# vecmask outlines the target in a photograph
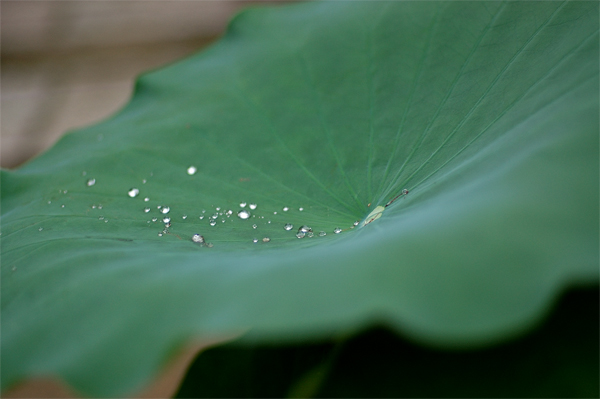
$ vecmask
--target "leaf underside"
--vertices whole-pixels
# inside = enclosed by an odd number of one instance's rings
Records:
[[[235,17],[225,37],[211,48],[181,62],[139,78],[133,99],[121,112],[103,123],[65,135],[52,149],[16,171],[2,171],[2,388],[33,375],[58,375],[80,391],[99,396],[122,395],[144,384],[180,345],[192,338],[247,331],[246,341],[320,339],[380,322],[423,344],[448,347],[479,346],[505,340],[529,328],[546,313],[554,297],[569,285],[598,282],[598,2],[327,2],[248,10]],[[379,206],[385,207],[379,219],[353,227]],[[295,236],[302,225],[311,227],[300,240]],[[248,220],[236,216],[241,209],[251,212]],[[193,234],[203,235],[205,243],[192,242]]]

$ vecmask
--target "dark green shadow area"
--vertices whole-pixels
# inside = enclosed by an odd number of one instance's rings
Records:
[[[312,394],[316,397],[467,397],[579,398],[599,396],[599,292],[598,287],[571,291],[564,295],[550,316],[541,327],[521,339],[483,350],[454,352],[434,350],[415,345],[382,328],[370,330],[343,343],[314,343],[305,345],[238,347],[232,344],[208,350],[200,355],[193,363],[176,397],[180,398],[203,397],[285,397],[291,394]]]

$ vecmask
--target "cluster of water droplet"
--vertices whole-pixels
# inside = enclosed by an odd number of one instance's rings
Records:
[[[266,216],[254,214],[258,207],[257,203],[251,203],[244,201],[239,203],[239,210],[235,210],[212,205],[214,212],[208,212],[204,208],[199,215],[197,220],[202,220],[207,219],[207,226],[214,227],[220,223],[224,223],[233,216],[237,214],[237,219],[243,221],[259,219],[265,219]],[[157,235],[161,237],[170,233],[168,228],[172,227],[173,220],[169,215],[171,211],[171,207],[167,205],[158,205],[156,208],[160,214],[159,217],[154,216],[146,223],[155,223],[161,220],[164,228]],[[306,238],[311,238],[316,236],[323,237],[328,234],[324,231],[319,231],[316,235],[311,227],[302,224],[295,232],[295,237],[299,239]],[[197,233],[191,236],[191,242],[207,247],[212,247],[212,244],[207,243],[203,235]],[[127,192],[128,198],[137,198],[140,194],[140,189],[136,187],[131,187]],[[194,166],[189,166],[186,171],[187,175],[192,176],[197,173],[198,168]],[[266,243],[271,241],[270,237],[266,236],[261,239],[253,237],[252,242],[257,243],[261,242]],[[96,185],[96,178],[87,178],[84,185],[91,187]],[[290,231],[294,230],[294,226],[290,223],[284,223],[282,228],[286,231]],[[256,222],[249,225],[253,231],[259,229],[260,224]],[[143,209],[144,214],[151,214],[152,208],[146,205]],[[290,206],[284,206],[279,209],[284,213],[291,212]],[[333,231],[334,234],[338,234],[345,230],[337,226]],[[97,218],[105,223],[109,220],[101,215]],[[92,205],[93,209],[102,209],[102,205]],[[356,221],[349,229],[357,227],[360,221]],[[180,220],[187,220],[188,216],[184,213]],[[146,203],[150,202],[149,196],[142,199]],[[269,226],[272,221],[267,219],[263,222]],[[298,211],[303,212],[304,208],[299,206]],[[278,211],[274,210],[271,214],[278,215]],[[68,190],[61,190],[61,193],[66,194]],[[143,179],[142,183],[146,184],[147,180]],[[83,172],[84,177],[87,172]],[[48,200],[48,205],[52,202]],[[38,230],[42,231],[41,226]]]

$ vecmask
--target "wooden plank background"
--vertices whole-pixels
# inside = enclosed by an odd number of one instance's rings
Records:
[[[193,53],[210,43],[221,35],[232,15],[242,8],[276,1],[10,1],[2,0],[0,10],[1,46],[0,115],[0,166],[13,169],[45,150],[67,131],[100,121],[120,109],[130,98],[135,77],[142,72],[164,65]]]

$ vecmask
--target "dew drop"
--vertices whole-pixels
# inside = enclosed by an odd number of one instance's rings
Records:
[[[272,240],[268,237],[265,237],[261,240],[266,243],[271,241]]]
[[[334,229],[334,233],[337,234],[341,233],[342,231],[342,229],[338,227]]]
[[[158,219],[155,217],[153,219],[152,217],[152,222],[157,222]]]
[[[145,197],[144,200],[144,202],[149,202],[150,201],[149,197]]]
[[[187,173],[189,175],[193,175],[197,172],[197,168],[194,166],[190,166],[189,168],[188,166]]]
[[[199,217],[200,220],[204,219],[204,215],[202,215],[200,216]]]
[[[311,232],[313,231],[311,227],[304,225],[300,227],[298,231],[301,232],[306,233]]]
[[[129,197],[133,198],[137,196],[139,193],[139,189],[135,188],[131,188],[128,192]]]
[[[187,219],[187,215],[182,215],[182,218],[183,220]]]
[[[63,194],[67,194],[68,192],[68,190],[64,190],[63,193]]]
[[[51,204],[51,201],[46,202],[49,204]]]
[[[82,171],[82,176],[86,176],[87,172],[86,171]]]
[[[147,208],[144,208],[144,212],[147,213],[149,213],[151,209],[149,207],[145,207]]]
[[[103,207],[100,203],[98,206],[98,209],[102,209]]]
[[[355,227],[359,225],[360,221],[358,220],[354,222],[353,225],[354,227],[355,225]]]
[[[217,219],[219,215],[220,214],[216,213],[212,215],[211,218],[212,219]]]
[[[159,237],[162,237],[163,235],[162,231],[161,233],[160,231],[158,234]]]
[[[292,224],[288,223],[284,225],[284,230],[288,231],[292,230],[293,226]]]
[[[163,223],[167,224],[170,223],[171,219],[169,217],[165,217],[162,219]]]
[[[96,181],[93,177],[92,179],[88,179],[86,182],[86,185],[89,187],[95,185]]]
[[[253,243],[258,243],[259,240],[256,238],[254,238],[253,241]]]
[[[42,231],[43,229],[41,226],[38,230],[38,231]]]
[[[243,220],[250,218],[251,215],[250,214],[247,210],[240,210],[237,214],[237,216],[241,219],[245,219]]]
[[[61,208],[65,208],[65,205],[63,204],[62,203]]]
[[[214,220],[211,220],[209,224],[211,225],[209,226],[215,226],[217,224],[216,220],[212,219]]]
[[[320,231],[318,235],[321,237],[326,236],[326,232],[324,231]]]
[[[214,208],[217,210],[215,211],[219,211],[222,209],[219,207]]]
[[[14,266],[10,269],[14,272],[18,269],[16,268],[18,267]]]
[[[170,211],[170,207],[166,206],[168,207],[162,207],[160,211],[161,211],[162,214],[168,214]]]
[[[142,181],[143,184],[146,184],[147,182],[146,178],[145,180],[144,178]]]
[[[91,207],[92,209],[96,209],[98,207],[96,205],[92,205]]]
[[[252,210],[255,210],[257,208],[257,204],[253,203],[249,204],[249,208]]]
[[[204,237],[202,235],[198,234],[194,234],[192,237],[192,241],[198,243],[204,243],[205,241]]]
[[[283,207],[283,211],[286,212],[290,209],[287,207]]]
[[[243,202],[238,205],[242,208],[246,207],[247,203],[245,202]]]
[[[303,211],[304,209],[305,208],[301,207],[300,206],[299,211]]]
[[[107,223],[108,223],[108,219],[105,219],[104,222]]]
[[[271,224],[271,221],[269,220],[266,222],[269,224]]]
[[[274,211],[273,214],[276,215],[277,213],[277,211]]]
[[[311,231],[307,233],[306,232],[307,237],[311,238],[314,237],[314,233]]]
[[[257,229],[257,225],[255,224],[252,225],[253,229]]]
[[[306,234],[306,233],[299,231],[296,235],[297,238],[304,238]]]
[[[228,210],[226,213],[226,214],[228,218],[231,214],[232,216],[233,211],[232,210]]]

